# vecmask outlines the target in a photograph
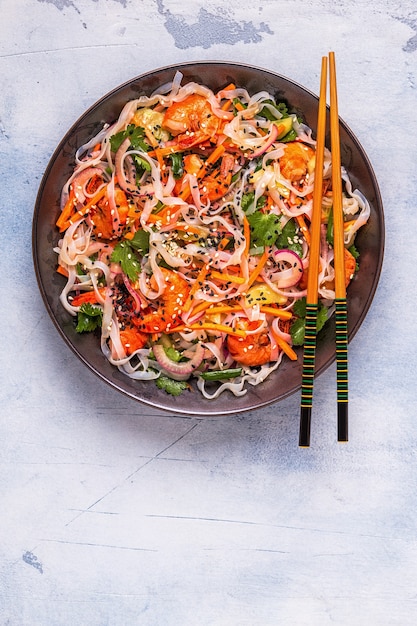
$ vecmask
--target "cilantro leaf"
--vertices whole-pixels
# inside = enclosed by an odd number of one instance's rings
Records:
[[[294,302],[293,309],[294,314],[299,317],[305,317],[306,313],[306,299],[304,296],[303,298],[299,299]]]
[[[249,211],[249,209],[253,206],[255,194],[254,192],[249,192],[244,194],[243,193],[241,200],[241,207],[242,209],[245,213]]]
[[[317,334],[323,328],[328,318],[328,308],[323,305],[320,303],[317,315]]]
[[[149,243],[150,235],[148,231],[142,230],[137,230],[135,233],[133,239],[129,240],[130,246],[139,252],[144,256],[149,250]]]
[[[118,263],[121,265],[122,270],[128,277],[131,281],[137,280],[140,272],[140,265],[133,248],[131,244],[128,240],[123,240],[116,245],[111,255],[111,261]]]
[[[175,179],[177,179],[181,178],[184,172],[183,163],[183,157],[181,153],[172,153],[170,156],[171,163],[172,167],[172,172]]]
[[[80,333],[87,332],[93,332],[96,328],[100,328],[102,324],[103,313],[101,309],[97,307],[95,307],[90,303],[83,303],[80,308],[77,315],[77,321],[76,332]]]
[[[332,246],[333,246],[334,240],[334,227],[333,214],[333,210],[331,209],[328,216],[327,230],[326,233],[326,241]]]
[[[288,112],[288,107],[286,103],[284,102],[279,102],[276,106],[276,107],[282,115],[284,117],[288,117],[289,113]]]
[[[150,172],[151,170],[151,166],[148,161],[144,158],[137,154],[132,154],[131,156],[133,160],[135,166],[137,177],[141,177],[145,171]]]
[[[188,383],[185,381],[178,381],[174,380],[163,374],[161,374],[156,380],[156,384],[158,388],[165,390],[169,395],[177,396],[181,394],[184,390],[188,388]]]
[[[251,232],[251,246],[257,248],[274,245],[281,232],[281,225],[279,216],[271,213],[269,214],[262,213],[261,211],[256,211],[247,217]]]
[[[270,110],[267,106],[265,106],[259,111],[258,115],[272,121],[276,120],[277,118]],[[265,99],[264,104],[270,104],[274,106],[276,108],[278,108],[276,104],[271,100],[266,100]]]
[[[149,150],[149,145],[145,142],[144,137],[144,129],[134,124],[129,124],[126,129],[115,134],[110,137],[110,144],[112,152],[117,152],[117,151],[125,139],[130,138],[130,144],[133,149],[141,149],[146,152]]]
[[[295,346],[300,346],[304,344],[305,332],[305,318],[297,318],[292,324],[290,328],[290,332],[292,340],[292,344]]]
[[[299,316],[292,324],[290,328],[290,332],[292,339],[293,345],[299,346],[304,344],[305,336],[305,326],[306,304],[306,299],[303,298],[294,303],[293,312]],[[316,332],[318,333],[322,329],[328,318],[328,308],[320,302],[318,306]]]
[[[348,249],[349,251],[355,259],[356,261],[355,273],[356,272],[359,270],[359,265],[358,261],[360,256],[360,254],[358,250],[354,244],[352,244]]]
[[[278,249],[289,249],[295,252],[301,257],[302,251],[302,246],[298,239],[299,228],[296,224],[294,219],[290,219],[285,225],[282,229],[281,233],[277,240],[276,245]]]
[[[241,202],[241,207],[244,212],[248,214],[253,213],[257,209],[263,208],[267,201],[266,197],[262,196],[258,197],[257,201],[256,208],[254,206],[255,192],[249,192],[242,195]]]
[[[264,104],[270,104],[282,114],[282,117],[288,117],[288,109],[287,105],[283,102],[276,103],[270,99],[264,101]],[[258,114],[258,115],[263,117],[271,121],[278,119],[265,105]]]

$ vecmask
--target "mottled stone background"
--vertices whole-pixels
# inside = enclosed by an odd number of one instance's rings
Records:
[[[416,319],[415,256],[417,164],[416,117],[417,10],[414,2],[349,0],[255,0],[251,2],[210,0],[0,0],[0,169],[1,294],[0,501],[0,624],[11,626],[149,626],[240,626],[413,625],[417,623],[416,462]],[[335,443],[335,373],[332,367],[316,380],[311,449],[298,449],[298,395],[261,410],[205,419],[193,415],[181,417],[139,405],[101,383],[63,344],[44,308],[34,277],[31,250],[32,211],[41,177],[58,142],[83,111],[116,86],[145,71],[176,62],[210,59],[240,61],[274,70],[317,92],[321,56],[334,49],[338,60],[340,114],[356,134],[368,154],[380,184],[386,219],[385,261],[378,289],[368,316],[350,346],[350,441],[346,446]]]

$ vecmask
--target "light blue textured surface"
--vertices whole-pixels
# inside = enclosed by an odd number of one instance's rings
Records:
[[[353,0],[255,0],[251,2],[210,0],[1,0],[0,178],[1,290],[0,505],[0,624],[11,626],[95,626],[166,625],[239,626],[413,625],[417,623],[417,480],[415,270],[417,128],[416,124],[417,14],[414,1]],[[31,219],[38,185],[56,144],[81,113],[109,90],[142,72],[174,62],[209,59],[241,61],[277,71],[317,93],[321,56],[334,49],[338,64],[340,114],[356,134],[370,158],[380,184],[386,216],[386,254],[380,285],[366,320],[350,346],[350,442],[345,445],[336,444],[335,369],[331,368],[316,380],[311,448],[298,449],[299,396],[261,410],[218,418],[178,417],[137,404],[104,385],[73,356],[55,331],[38,293],[31,257]]]

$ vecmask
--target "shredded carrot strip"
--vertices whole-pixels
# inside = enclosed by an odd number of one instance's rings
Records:
[[[191,192],[189,184],[186,184],[184,188],[182,189],[178,195],[178,197],[185,201],[186,201],[189,196],[190,196]]]
[[[105,194],[107,189],[107,185],[103,185],[95,195],[83,206],[75,213],[81,217],[87,213]],[[71,216],[66,221],[59,226],[60,233],[64,231],[71,225]]]
[[[294,361],[298,359],[297,355],[291,346],[280,336],[276,333],[272,327],[271,326],[271,331],[274,338],[278,345],[281,349],[290,359]]]
[[[226,100],[221,107],[222,110],[224,111],[228,111],[230,108],[232,104],[232,100],[228,99],[230,100]]]
[[[220,251],[224,250],[230,242],[232,237],[226,236],[222,238],[222,239],[219,243],[218,248]]]
[[[161,148],[156,148],[154,151],[156,157],[158,162],[158,164],[162,173],[164,170],[164,156],[166,156],[162,154],[163,149]]]
[[[97,294],[95,290],[86,291],[82,292],[77,295],[75,295],[71,301],[72,306],[81,306],[82,304],[89,303],[93,304],[98,303],[98,299]],[[104,298],[106,291],[106,287],[98,288],[98,293]]]
[[[208,167],[214,163],[223,155],[226,150],[226,148],[223,144],[219,144],[213,151],[207,158],[207,159],[196,173],[197,179],[200,180],[204,178],[207,173]],[[178,197],[186,201],[190,197],[191,193],[190,185],[187,184],[183,189],[179,192]],[[223,180],[218,183],[224,186],[228,181]],[[162,152],[167,148],[157,148]],[[213,177],[218,174],[213,173]],[[148,154],[152,154],[149,151]],[[172,152],[167,153],[171,154]]]
[[[295,217],[299,226],[305,238],[307,243],[310,244],[311,239],[310,237],[310,233],[303,216],[301,215]]]
[[[274,205],[274,202],[269,193],[267,197],[267,201],[266,210],[270,212]]]
[[[183,223],[179,223],[178,225],[177,223],[177,230],[180,231],[184,231],[185,233],[189,233],[194,234],[198,236],[201,236],[208,232],[201,226],[194,226],[190,224],[186,223],[182,224]]]
[[[179,206],[175,211],[175,205],[169,205],[171,206],[166,206],[157,213],[156,214],[152,213],[148,216],[147,223],[155,223],[159,222],[165,225],[171,223],[175,223],[178,214],[180,210]]]
[[[66,277],[69,275],[67,269],[60,265],[58,265],[56,271],[58,273]]]
[[[69,195],[68,199],[56,222],[56,225],[62,233],[61,228],[68,220],[73,212],[76,200],[72,185],[70,188]]]
[[[152,157],[158,156],[156,154],[157,150],[162,158],[163,158],[170,155],[171,154],[179,152],[183,152],[189,149],[190,148],[182,148],[178,146],[180,145],[175,144],[170,146],[169,146],[150,151],[147,154]]]
[[[235,103],[235,108],[239,111],[245,110],[245,108],[239,101]]]
[[[161,153],[162,149],[160,148],[155,148],[154,152],[157,159],[161,175],[162,182],[166,182],[168,178],[168,174],[169,174],[168,170],[165,166],[164,159],[164,155]]]
[[[215,332],[223,333],[238,337],[245,338],[247,334],[244,330],[234,329],[226,325],[207,322],[202,323],[196,323],[188,325],[181,325],[171,329],[165,331],[166,333],[181,332],[189,330],[211,330]]]
[[[248,289],[254,283],[263,269],[268,258],[268,254],[266,250],[265,250],[260,259],[255,269],[249,277],[247,287]]]
[[[239,284],[242,284],[246,282],[244,278],[240,276],[219,272],[214,270],[214,271],[210,272],[212,277],[225,282],[231,282]]]
[[[292,317],[292,313],[289,311],[265,305],[261,305],[259,310],[263,313],[272,315],[280,318],[284,320],[290,320]]]
[[[223,144],[219,144],[213,151],[209,156],[202,166],[197,174],[197,178],[200,179],[204,177],[206,173],[208,166],[214,164],[224,153],[226,149]]]
[[[236,89],[236,85],[232,82],[233,83],[229,83],[226,87],[221,90],[223,91],[230,91]]]
[[[245,255],[248,256],[250,247],[250,225],[248,220],[246,216],[244,216],[243,223],[245,242],[246,242],[245,247]]]
[[[225,111],[227,111],[230,107],[232,103],[232,101],[230,98],[222,105],[221,109]],[[231,83],[221,91],[230,91],[236,89],[236,85],[233,83]]]
[[[209,268],[208,264],[204,264],[199,273],[194,283],[191,288],[188,296],[183,308],[183,312],[188,312],[191,307],[193,298],[195,294],[203,284],[208,272]]]
[[[238,311],[242,311],[242,306],[240,305],[215,305],[210,308],[206,309],[206,315],[213,315],[221,313],[226,313]]]
[[[210,301],[202,301],[194,307],[193,307],[191,315],[193,317],[203,312],[212,306],[212,302]]]
[[[232,305],[218,305],[210,306],[210,303],[204,303],[204,305],[199,305],[193,310],[193,314],[197,314],[204,311],[206,315],[213,315],[221,313],[227,313],[241,311],[244,309],[240,304]],[[292,313],[289,311],[265,305],[260,306],[260,312],[278,317],[284,320],[290,320],[292,317]]]

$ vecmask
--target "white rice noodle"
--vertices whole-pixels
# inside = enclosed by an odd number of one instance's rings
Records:
[[[344,168],[342,168],[342,176],[345,182],[345,189],[348,196],[356,200],[360,211],[359,215],[355,221],[345,228],[344,238],[345,246],[350,247],[354,240],[357,231],[369,220],[370,212],[370,206],[368,201],[362,193],[358,190],[353,190],[351,182]]]
[[[205,389],[206,381],[199,376],[197,379],[197,386],[199,390],[206,399],[212,400],[218,398],[223,392],[227,390],[231,392],[235,397],[243,396],[247,393],[247,389],[244,388],[245,383],[245,379],[242,377],[235,378],[233,382],[227,382],[223,383],[211,394]]]

